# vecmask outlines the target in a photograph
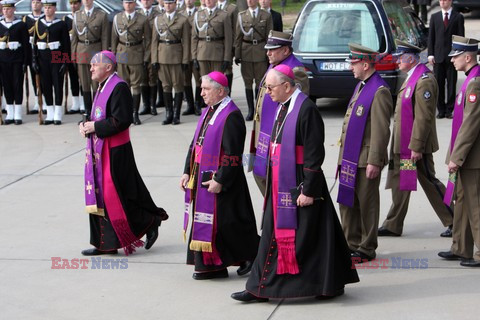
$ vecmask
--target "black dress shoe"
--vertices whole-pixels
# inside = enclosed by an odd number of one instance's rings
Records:
[[[357,251],[353,253],[352,252],[351,257],[352,261],[359,264],[364,263],[364,262],[373,260],[376,257],[373,257],[369,256],[362,252],[358,251]]]
[[[49,125],[54,124],[54,121],[52,120],[44,120],[43,123],[45,125]]]
[[[245,290],[241,292],[236,292],[232,294],[231,293],[231,298],[238,301],[247,302],[268,302],[269,300],[268,298],[264,298],[258,297]]]
[[[244,261],[246,262],[242,262],[237,270],[237,274],[240,276],[246,275],[247,274],[251,271],[253,264],[251,261]]]
[[[47,114],[47,110],[46,109],[42,109],[42,114],[46,115]]]
[[[38,110],[31,110],[27,113],[30,114],[38,114]]]
[[[448,251],[444,252],[440,252],[439,251],[438,256],[447,260],[464,260],[466,259],[462,257],[452,253],[451,251]]]
[[[3,114],[7,114],[7,111],[4,109],[2,109],[1,112]]]
[[[158,115],[157,111],[155,106],[151,107],[151,113],[150,111],[151,115],[155,116]]]
[[[436,117],[437,119],[441,119],[445,118],[445,114],[441,113],[439,113]]]
[[[22,120],[14,120],[15,125],[21,125],[23,123]]]
[[[8,125],[14,123],[14,120],[12,119],[5,119],[4,122],[5,125]]]
[[[207,272],[199,272],[193,273],[192,278],[196,280],[204,280],[220,278],[228,278],[228,271],[226,268],[217,271]]]
[[[315,299],[320,300],[327,300],[332,299],[339,296],[343,295],[345,293],[344,288],[337,290],[335,294],[333,295],[324,295],[316,296]]]
[[[452,235],[452,225],[450,225],[445,231],[440,234],[441,237],[450,237],[451,239]]]
[[[59,120],[55,120],[53,121],[54,125],[61,125],[62,122]]]
[[[460,263],[461,266],[468,267],[480,267],[480,261],[477,261],[473,259],[468,259],[461,262]]]
[[[146,234],[146,238],[145,249],[147,250],[151,248],[157,239],[158,237],[158,229],[161,223],[160,217],[156,216],[154,221],[151,227],[147,230]]]
[[[76,114],[80,113],[80,110],[69,110],[68,109],[67,114],[71,115],[72,114]]]
[[[118,252],[117,250],[103,251],[100,250],[96,248],[89,248],[91,249],[86,249],[81,251],[81,254],[85,256],[93,256],[109,254],[117,254]]]
[[[148,108],[145,106],[144,105],[140,111],[139,110],[139,115],[146,115],[150,113],[150,109],[149,111],[150,108]]]
[[[395,233],[383,227],[380,227],[378,230],[378,236],[388,236],[397,237],[401,235],[396,233]]]

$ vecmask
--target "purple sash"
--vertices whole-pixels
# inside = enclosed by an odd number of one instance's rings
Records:
[[[191,250],[206,253],[211,253],[215,251],[214,244],[214,239],[216,216],[216,195],[207,191],[209,189],[201,187],[201,179],[202,173],[207,171],[216,172],[218,169],[220,161],[221,145],[224,127],[227,118],[232,112],[240,110],[228,96],[220,105],[209,123],[209,127],[206,131],[201,152],[199,168],[198,174],[199,178],[196,182],[195,193],[195,204],[193,217],[192,236],[192,240],[189,246]],[[195,162],[196,152],[196,143],[199,136],[202,125],[209,109],[205,108],[196,128],[194,138],[191,163]],[[185,196],[184,231],[185,233],[188,226],[189,207],[191,200],[191,190],[187,189]],[[218,264],[213,261],[207,264]]]
[[[480,76],[480,66],[476,65],[470,72],[463,84],[459,93],[456,98],[454,110],[454,114],[452,124],[452,129],[450,147],[450,155],[453,150],[457,136],[463,122],[463,117],[465,102],[466,97],[465,96],[466,90],[470,81],[474,78]],[[454,172],[456,173],[451,173],[450,172],[446,190],[443,201],[449,207],[452,201],[458,172]]]
[[[358,162],[361,150],[364,132],[373,100],[377,90],[382,86],[389,88],[386,83],[376,71],[367,82],[361,92],[352,110],[345,138],[345,143],[340,170],[339,189],[337,202],[349,207],[354,207],[354,195]],[[359,90],[360,82],[359,82],[351,99],[353,99]],[[350,99],[349,105],[352,103]]]
[[[85,169],[84,173],[86,209],[87,213],[104,216],[103,186],[102,175],[102,152],[104,141],[104,139],[99,138],[93,133],[87,140],[86,152]],[[113,90],[117,84],[123,81],[118,75],[114,74],[106,84],[102,91],[103,92],[98,91],[94,101],[91,116],[92,121],[98,121],[106,118],[106,104]]]
[[[291,189],[296,187],[296,128],[299,112],[303,103],[308,97],[298,89],[299,92],[295,99],[293,108],[290,113],[286,116],[284,127],[282,134],[282,144],[279,161],[279,169],[280,169],[278,193],[277,198],[277,223],[276,227],[279,229],[297,229],[297,206],[292,201],[290,190]]]
[[[409,79],[405,87],[404,93],[402,97],[401,124],[400,147],[400,165],[399,188],[403,191],[417,191],[417,170],[416,165],[411,158],[411,151],[408,147],[410,143],[413,127],[414,119],[412,98],[417,83],[419,79],[423,74],[431,72],[425,64],[418,64]]]
[[[254,162],[254,166],[253,173],[258,176],[265,178],[266,177],[267,167],[268,152],[270,144],[271,133],[275,119],[276,112],[278,104],[272,100],[269,94],[265,93],[262,106],[260,129]],[[303,64],[297,60],[293,54],[292,54],[280,63],[288,66],[292,69],[299,66],[303,66]],[[260,90],[262,90],[266,74],[275,66],[270,65],[260,85]],[[252,133],[252,143],[255,138],[255,133]],[[254,146],[254,143],[250,144]]]

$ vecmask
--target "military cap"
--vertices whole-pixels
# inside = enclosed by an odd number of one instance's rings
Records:
[[[279,48],[283,46],[290,46],[292,45],[293,37],[291,33],[278,32],[278,31],[271,30],[268,36],[267,42],[264,48],[268,50],[273,49]]]
[[[422,49],[414,45],[407,42],[401,40],[395,39],[395,43],[397,47],[396,51],[392,52],[394,56],[399,56],[405,54],[419,54],[422,50]]]
[[[349,43],[350,54],[346,61],[347,62],[353,63],[363,61],[371,63],[373,63],[377,61],[377,56],[380,54],[374,50],[356,43]]]
[[[43,0],[41,1],[44,6],[56,6],[58,2],[58,0]]]
[[[134,0],[123,0],[123,2],[137,2]]]
[[[70,2],[71,4],[74,3],[79,3],[82,1],[80,0],[69,0],[69,4]]]
[[[471,38],[466,38],[461,36],[453,35],[452,38],[452,49],[448,56],[452,56],[451,57],[457,56],[466,52],[478,52],[478,45],[479,41],[475,39]]]
[[[0,1],[0,4],[4,7],[14,7],[17,1],[18,0],[2,0],[4,1]]]
[[[162,2],[167,3],[173,3],[177,1],[175,0],[165,0]]]

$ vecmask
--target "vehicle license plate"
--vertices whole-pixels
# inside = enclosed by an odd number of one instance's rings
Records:
[[[341,71],[348,70],[349,68],[349,63],[345,62],[322,62],[320,66],[320,69],[323,71]]]

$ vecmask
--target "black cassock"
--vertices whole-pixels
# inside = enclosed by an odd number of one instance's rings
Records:
[[[223,265],[204,265],[202,253],[187,249],[187,264],[195,265],[195,271],[203,272],[219,270],[232,265],[237,265],[244,261],[253,261],[257,253],[259,239],[254,212],[242,163],[242,158],[246,133],[246,129],[242,114],[238,111],[234,111],[227,117],[224,128],[221,145],[221,151],[224,156],[215,175],[215,180],[222,185],[222,191],[217,194],[216,205],[216,227],[215,244]],[[190,174],[191,145],[185,163],[184,173]],[[214,110],[210,109],[206,117],[206,122],[212,117]],[[191,232],[190,234],[188,244],[191,240]]]
[[[110,149],[110,161],[111,175],[126,215],[130,227],[133,233],[139,240],[154,223],[155,216],[160,216],[160,220],[165,220],[167,217],[163,209],[157,207],[153,201],[137,169],[131,143],[127,143]],[[112,136],[128,128],[133,120],[132,96],[126,82],[117,84],[108,100],[106,110],[106,119],[95,122],[95,132],[100,139]],[[100,250],[105,251],[121,248],[118,238],[108,218],[108,208],[105,208],[105,218],[97,215],[90,214],[90,243]]]
[[[258,253],[245,288],[255,296],[270,298],[290,298],[311,296],[328,295],[332,296],[346,284],[359,281],[356,270],[352,268],[350,253],[339,221],[327,187],[325,178],[321,168],[324,158],[324,128],[323,121],[315,105],[311,100],[307,99],[303,103],[300,110],[296,126],[296,146],[304,146],[304,165],[296,164],[297,185],[303,182],[303,194],[315,198],[314,204],[310,206],[297,208],[297,217],[298,227],[296,231],[295,242],[296,256],[300,273],[276,275],[277,263],[277,246],[275,241],[273,215],[271,187],[271,176],[267,181],[266,207],[263,218],[262,233]],[[282,130],[281,128],[277,142],[281,143]],[[279,125],[277,120],[274,125],[273,133]],[[269,167],[269,177],[271,172],[271,167]]]

